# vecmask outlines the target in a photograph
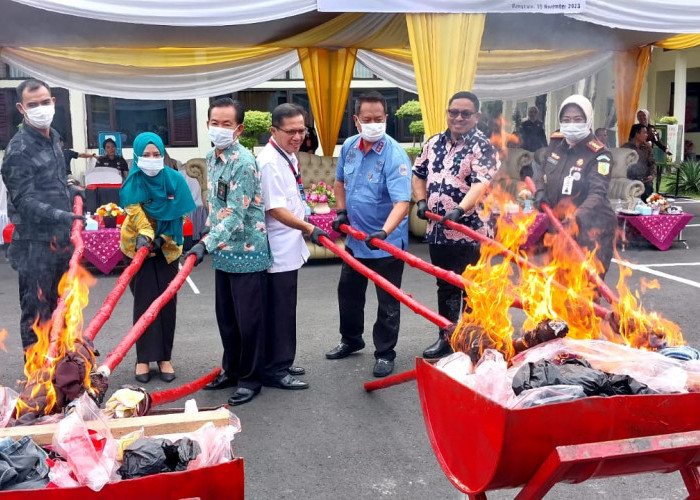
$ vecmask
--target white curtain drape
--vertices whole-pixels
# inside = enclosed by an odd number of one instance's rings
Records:
[[[593,52],[584,57],[577,55],[571,59],[525,69],[514,72],[507,69],[486,71],[477,69],[473,91],[482,99],[506,99],[527,97],[537,95],[562,88],[597,72],[611,62],[612,52]],[[412,65],[399,62],[371,51],[359,50],[356,59],[380,77],[405,90],[417,93],[416,83]]]
[[[33,7],[63,14],[101,20],[139,24],[182,26],[219,26],[258,23],[298,15],[317,10],[317,0],[97,0],[13,0],[13,1]]]
[[[424,0],[354,0],[349,2],[345,0],[318,0],[318,10],[329,12],[364,12],[419,13],[510,13],[523,12],[523,8],[527,8],[529,3],[532,9],[540,2],[533,1],[529,2],[521,0],[517,2],[510,0],[461,0],[457,1],[451,0],[432,0],[428,3]],[[585,5],[587,0],[582,0],[577,2],[548,2],[546,12],[554,14],[574,10],[567,5],[574,4]],[[522,8],[516,7],[516,3]]]
[[[582,13],[568,15],[578,20],[602,25],[614,28],[641,31],[669,33],[690,33],[694,34],[700,32],[700,1],[696,0],[586,0],[586,8]]]
[[[26,73],[44,80],[51,84],[102,96],[141,99],[189,99],[199,97],[205,97],[242,90],[267,81],[288,70],[299,62],[297,52],[293,50],[265,60],[198,66],[194,69],[190,67],[162,68],[150,68],[107,65],[86,62],[70,65],[51,57],[28,54],[21,49],[7,48],[2,51],[0,60],[15,67]]]

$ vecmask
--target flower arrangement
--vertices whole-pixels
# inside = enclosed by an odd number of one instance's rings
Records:
[[[647,202],[652,208],[657,210],[662,213],[666,213],[669,207],[668,201],[661,195],[657,193],[654,193],[647,198]]]
[[[116,217],[124,214],[124,210],[120,207],[114,203],[109,203],[101,206],[96,210],[96,215],[103,217]]]
[[[314,206],[318,203],[335,203],[335,197],[333,189],[329,187],[330,186],[323,181],[321,181],[317,184],[313,184],[311,185],[309,193],[307,197],[307,201],[310,206]]]

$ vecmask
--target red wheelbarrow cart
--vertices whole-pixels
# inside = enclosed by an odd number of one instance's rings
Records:
[[[420,399],[428,435],[438,461],[450,481],[471,499],[486,499],[486,491],[504,488],[524,487],[515,498],[541,498],[558,482],[578,483],[587,479],[648,472],[680,472],[691,496],[700,493],[700,411],[700,393],[594,397],[524,409],[507,409],[465,386],[421,358],[416,359],[416,376]]]

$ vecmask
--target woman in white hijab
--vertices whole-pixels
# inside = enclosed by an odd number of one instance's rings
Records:
[[[607,196],[612,160],[611,153],[595,137],[592,132],[593,120],[593,109],[589,100],[581,95],[572,95],[563,102],[559,113],[560,131],[552,136],[541,175],[535,179],[537,188],[535,199],[537,207],[544,201],[553,208],[560,219],[577,223],[571,226],[578,244],[590,251],[596,251],[596,256],[601,265],[599,275],[604,276],[609,266],[613,251],[613,238],[618,222]]]

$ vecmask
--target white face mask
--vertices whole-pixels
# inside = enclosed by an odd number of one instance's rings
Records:
[[[385,133],[386,129],[386,123],[360,123],[361,127],[360,136],[366,141],[373,143],[378,141],[382,138]]]
[[[158,174],[164,168],[163,157],[159,158],[139,157],[137,163],[138,168],[145,174],[152,177]]]
[[[34,127],[40,129],[48,129],[52,122],[55,112],[55,107],[53,103],[48,105],[43,105],[28,109],[24,109],[26,118],[29,124]]]
[[[211,141],[217,149],[223,150],[229,147],[237,140],[237,136],[234,136],[235,129],[230,129],[219,127],[214,126],[210,126],[208,132],[208,136]]]
[[[579,142],[587,137],[591,133],[586,123],[561,123],[560,126],[560,131],[564,136],[569,143],[575,143]]]

